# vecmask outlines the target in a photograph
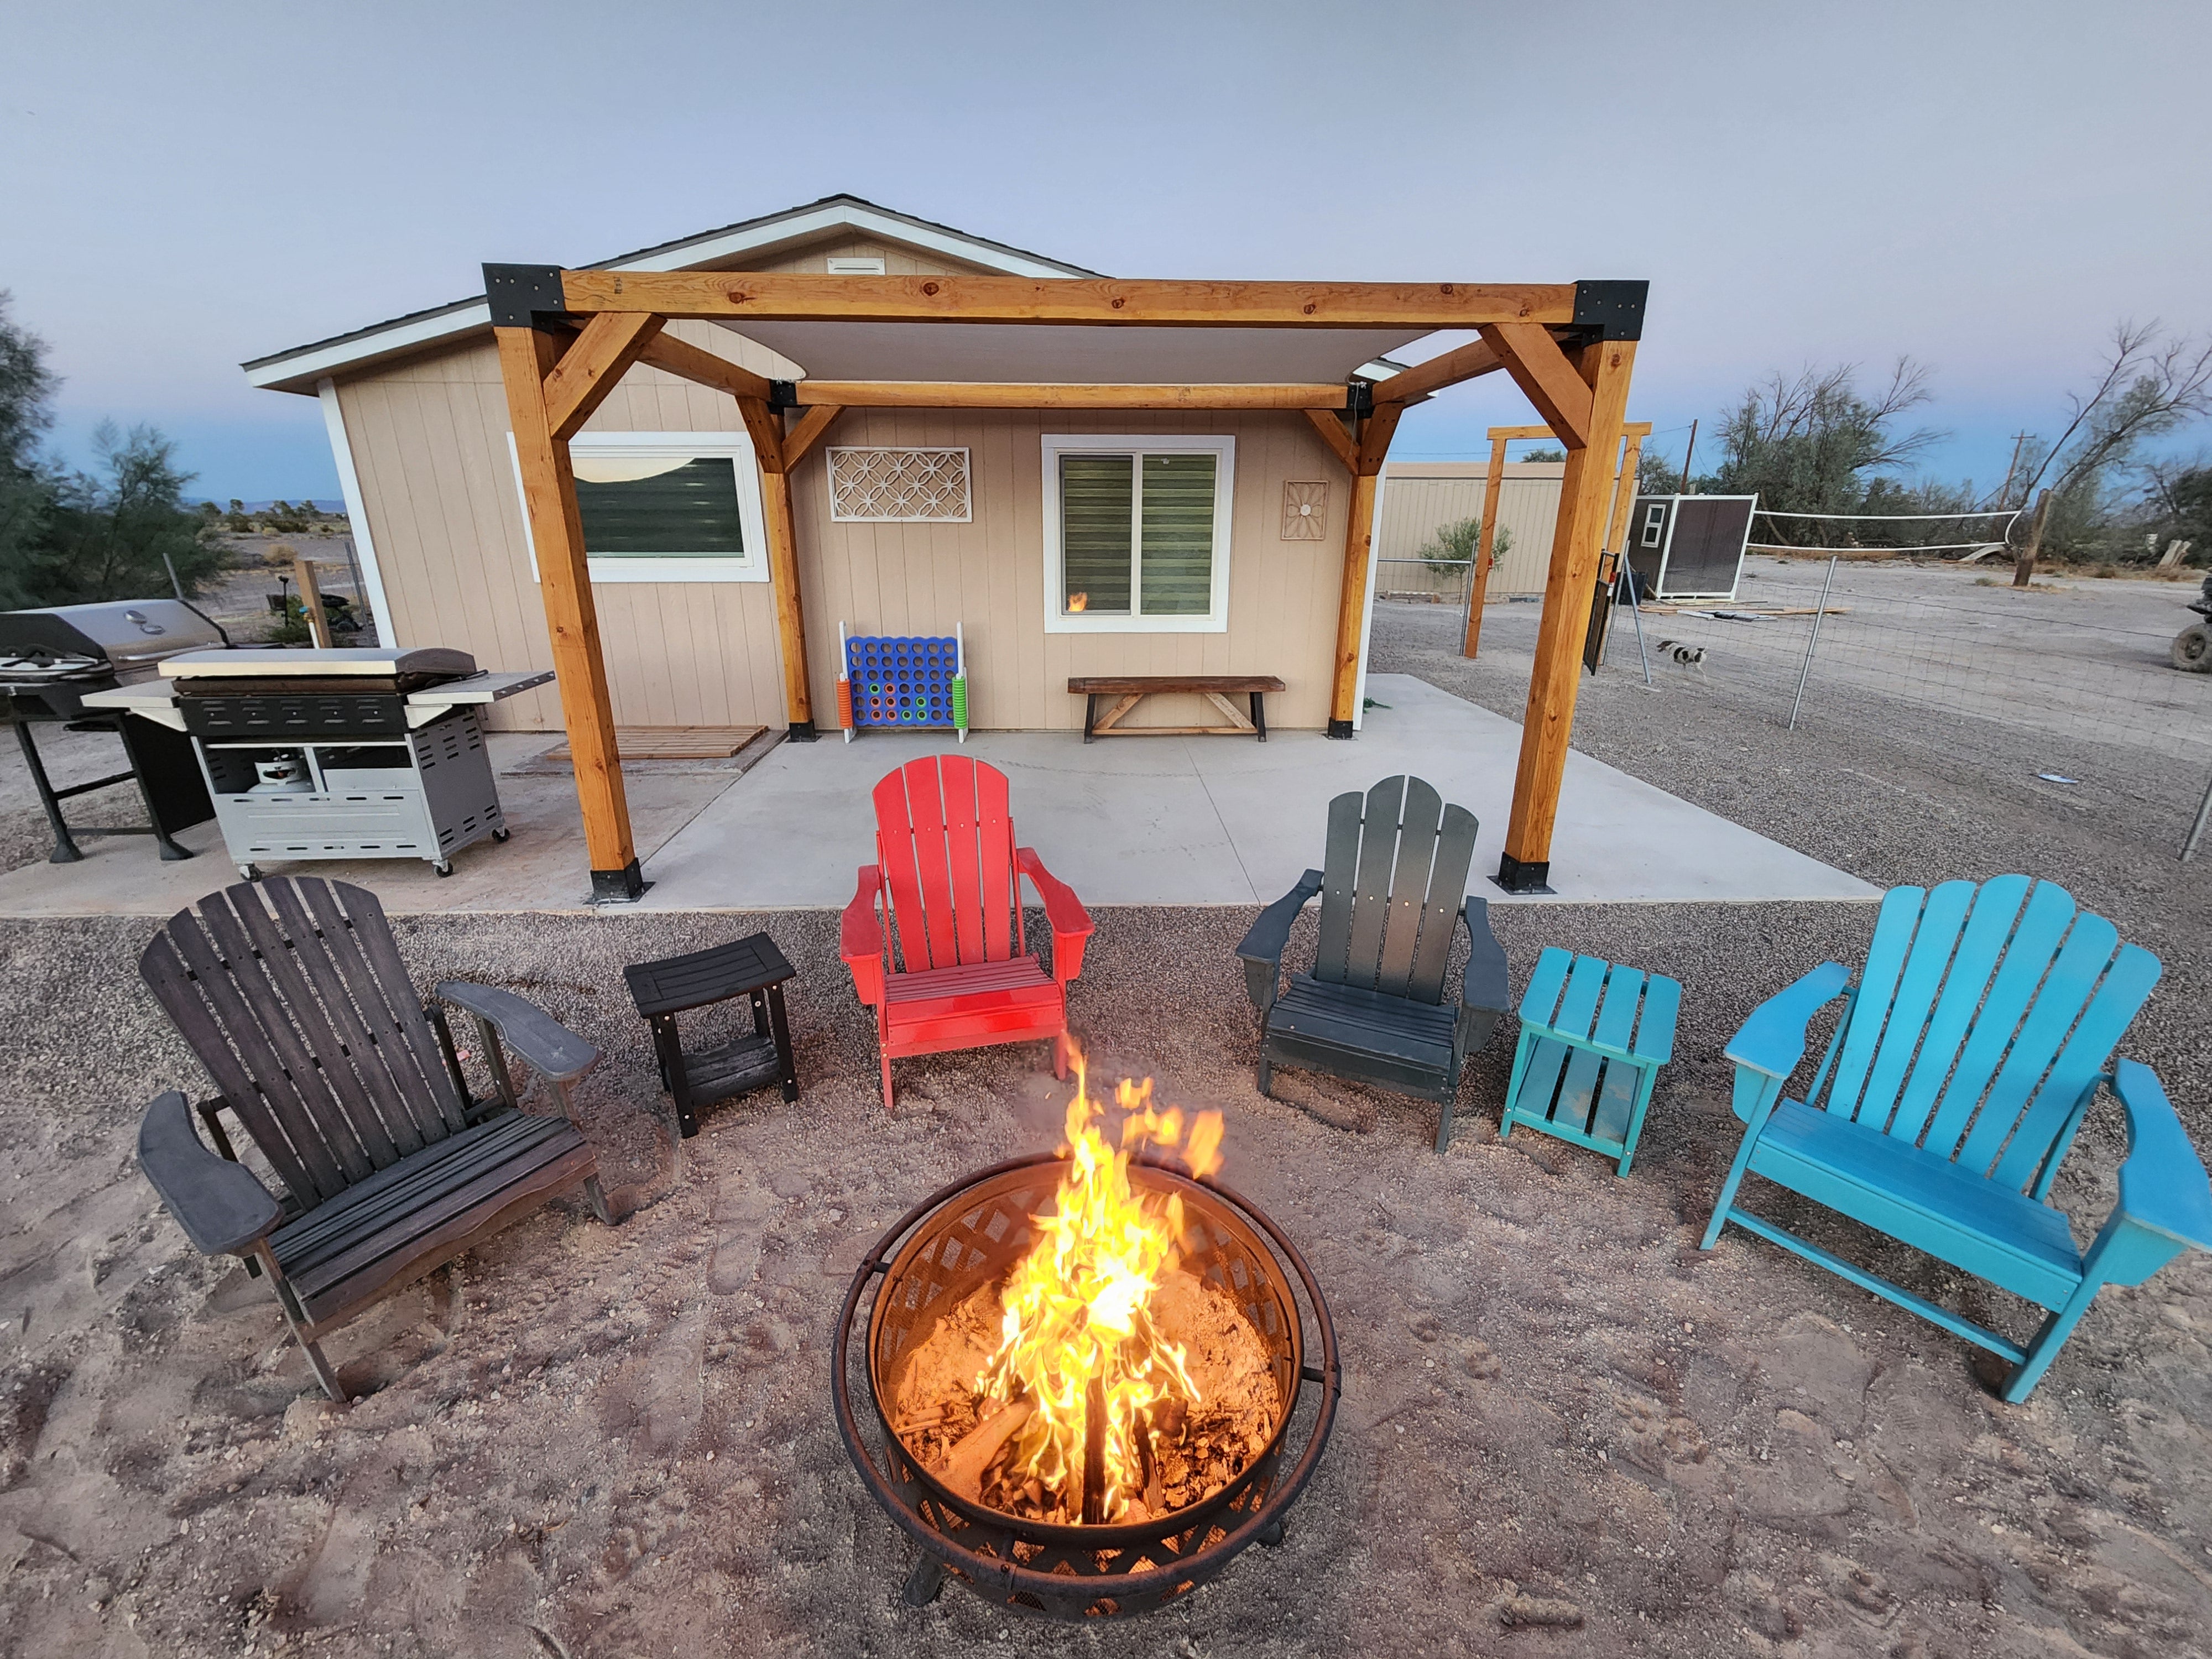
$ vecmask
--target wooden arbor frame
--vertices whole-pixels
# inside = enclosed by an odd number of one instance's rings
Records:
[[[569,454],[569,441],[629,368],[641,361],[736,398],[760,467],[791,738],[814,738],[788,475],[847,407],[1302,410],[1352,477],[1328,732],[1352,736],[1360,634],[1372,548],[1376,479],[1405,408],[1443,388],[1503,368],[1569,453],[1499,884],[1511,891],[1542,889],[1574,706],[1583,619],[1569,599],[1589,590],[1603,544],[1613,481],[1609,461],[1620,443],[1647,284],[1638,281],[1507,285],[1137,281],[971,276],[890,277],[726,272],[647,273],[489,264],[484,270],[598,900],[635,900],[644,889],[632,837]],[[1477,331],[1478,340],[1377,384],[1147,385],[771,381],[662,331],[677,317],[712,320]]]
[[[1470,596],[1462,648],[1463,658],[1477,657],[1497,523],[1502,494],[1507,445],[1513,441],[1543,439],[1555,434],[1545,426],[1509,426],[1490,428],[1486,434],[1491,446],[1478,543],[1470,573]],[[1643,444],[1652,430],[1651,422],[1625,422],[1622,455],[1613,489],[1613,510],[1601,555],[1601,566],[1606,554],[1617,559],[1625,545],[1628,518],[1632,509]],[[1610,575],[1609,566],[1598,571],[1601,581]]]

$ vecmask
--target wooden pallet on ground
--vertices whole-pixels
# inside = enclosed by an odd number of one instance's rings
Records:
[[[619,727],[616,734],[617,752],[623,760],[715,760],[731,758],[766,731],[765,726],[754,726],[672,727]],[[573,763],[573,756],[565,739],[539,757],[545,761]]]

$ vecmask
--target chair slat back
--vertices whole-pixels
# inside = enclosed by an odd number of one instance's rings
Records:
[[[2015,1190],[2045,1191],[2072,1140],[2085,1096],[2159,978],[2160,963],[2151,953],[2121,941],[2106,920],[2082,911],[2057,885],[2014,874],[1980,884],[1953,881],[1931,890],[1899,887],[1885,896],[1824,1106],[1889,1133],[1900,1136]]]
[[[881,780],[873,791],[879,862],[889,889],[895,948],[906,972],[1006,959],[1025,948],[1016,889],[1015,845],[1006,777],[994,768],[964,756],[944,754],[912,761]]]
[[[1382,780],[1364,795],[1354,791],[1335,797],[1329,809],[1316,978],[1431,1003],[1439,1002],[1454,926],[1463,903],[1477,830],[1477,820],[1462,807],[1446,804],[1427,781],[1402,775]]]
[[[372,1173],[465,1126],[464,1109],[374,895],[351,885],[304,877],[240,884],[209,896],[171,918],[141,954],[141,974],[296,1201],[310,1209]]]

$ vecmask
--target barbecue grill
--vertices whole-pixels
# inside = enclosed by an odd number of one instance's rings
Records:
[[[440,648],[241,649],[188,652],[161,661],[158,681],[116,688],[90,699],[96,706],[121,708],[190,737],[229,854],[248,880],[258,878],[261,861],[343,858],[422,859],[447,876],[453,854],[478,840],[508,838],[477,708],[551,680],[551,672],[485,673],[465,652]]]
[[[165,860],[192,856],[172,838],[177,831],[207,820],[215,811],[190,741],[165,727],[126,720],[118,711],[86,705],[85,697],[149,678],[169,656],[226,643],[221,629],[188,605],[176,599],[93,604],[0,612],[0,694],[56,841],[50,861],[66,864],[82,858],[75,838],[99,835],[152,834]],[[60,789],[53,787],[38,750],[32,728],[39,724],[58,724],[68,731],[112,731],[121,738],[128,769]],[[149,817],[143,825],[94,828],[70,826],[60,805],[66,799],[127,781],[136,782]]]

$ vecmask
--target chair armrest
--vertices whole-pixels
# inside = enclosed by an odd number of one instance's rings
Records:
[[[144,1111],[137,1153],[143,1171],[195,1247],[206,1255],[242,1253],[264,1237],[276,1224],[283,1212],[279,1202],[248,1169],[206,1148],[192,1126],[191,1108],[182,1092],[172,1091],[157,1097]]]
[[[1093,921],[1073,890],[1050,874],[1034,848],[1016,848],[1017,868],[1030,878],[1037,890],[1052,930],[1054,977],[1064,986],[1079,975],[1085,943],[1093,932]]]
[[[1244,964],[1248,994],[1256,1011],[1265,1016],[1277,995],[1280,961],[1291,927],[1306,904],[1321,891],[1324,880],[1322,871],[1307,869],[1290,891],[1262,909],[1236,951]]]
[[[1460,1009],[1455,1024],[1455,1043],[1462,1058],[1482,1048],[1511,1006],[1509,970],[1506,958],[1489,925],[1486,898],[1469,895],[1460,915],[1470,939],[1470,954],[1463,975]]]
[[[2118,1060],[2111,1083],[2126,1113],[2130,1150],[2118,1173],[2119,1200],[2116,1214],[2180,1246],[2212,1250],[2212,1186],[2200,1157],[2189,1140],[2155,1073],[2139,1062]],[[2141,1279],[2108,1273],[2111,1282],[2139,1283]],[[2169,1249],[2150,1272],[2175,1252]]]
[[[567,1085],[589,1071],[602,1057],[595,1045],[566,1028],[541,1008],[511,992],[465,981],[444,981],[436,986],[437,997],[489,1023],[503,1042],[527,1065],[552,1085]]]
[[[877,906],[882,886],[882,875],[878,866],[860,866],[856,894],[842,914],[840,933],[840,954],[854,977],[857,997],[866,1006],[875,1006],[884,1000],[885,939]]]
[[[1807,1030],[1815,1012],[1850,988],[1850,975],[1844,966],[1832,962],[1822,963],[1756,1008],[1723,1051],[1728,1060],[1774,1080],[1787,1079],[1804,1057]]]

